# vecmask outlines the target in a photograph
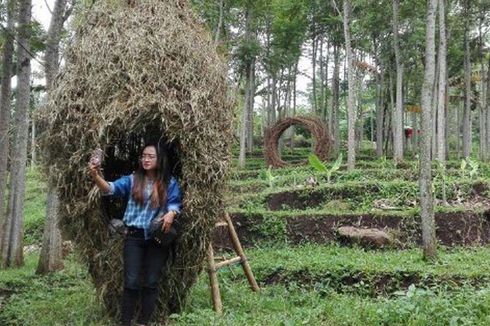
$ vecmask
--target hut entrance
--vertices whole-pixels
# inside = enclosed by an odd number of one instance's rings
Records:
[[[169,167],[173,176],[180,177],[181,173],[180,156],[177,142],[168,142],[164,136],[164,131],[155,124],[152,124],[137,131],[125,134],[115,141],[105,146],[104,159],[102,166],[104,176],[106,180],[112,181],[122,176],[132,174],[138,167],[139,157],[146,144],[157,144],[167,150],[169,161]],[[127,201],[123,199],[110,196],[103,198],[103,211],[108,220],[115,219],[122,219],[126,206]]]

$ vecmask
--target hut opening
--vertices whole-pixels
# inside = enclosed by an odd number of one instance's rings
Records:
[[[168,156],[168,166],[170,170],[170,174],[178,179],[182,178],[182,169],[180,159],[179,143],[176,140],[170,141],[166,138],[164,130],[159,126],[159,122],[155,121],[150,123],[141,129],[122,134],[119,138],[107,145],[104,152],[104,158],[101,166],[104,177],[107,181],[113,181],[125,175],[132,174],[138,167],[140,157],[141,153],[146,145],[155,145],[166,151]],[[122,219],[126,206],[127,201],[123,199],[110,196],[105,196],[101,199],[103,213],[107,221],[114,219]]]

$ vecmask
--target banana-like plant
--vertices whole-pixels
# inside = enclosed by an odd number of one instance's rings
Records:
[[[340,153],[337,159],[329,169],[316,155],[312,153],[308,156],[308,160],[311,167],[315,169],[318,172],[325,173],[327,177],[327,182],[330,183],[331,177],[333,173],[339,169],[342,163],[342,153]]]

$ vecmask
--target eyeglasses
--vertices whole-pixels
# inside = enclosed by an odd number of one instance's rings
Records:
[[[143,160],[152,160],[156,159],[157,156],[152,154],[144,154],[140,156],[140,159]]]

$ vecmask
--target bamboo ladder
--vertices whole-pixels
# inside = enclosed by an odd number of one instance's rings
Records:
[[[219,286],[217,272],[220,268],[231,265],[240,263],[247,278],[251,288],[255,292],[259,291],[259,287],[255,279],[250,266],[230,217],[229,217],[228,213],[225,213],[224,220],[216,223],[215,227],[222,227],[226,226],[233,245],[234,250],[237,255],[236,257],[220,262],[215,262],[214,252],[212,242],[209,245],[207,254],[208,268],[208,273],[210,280],[210,284],[214,311],[221,315],[222,311],[222,304]]]

